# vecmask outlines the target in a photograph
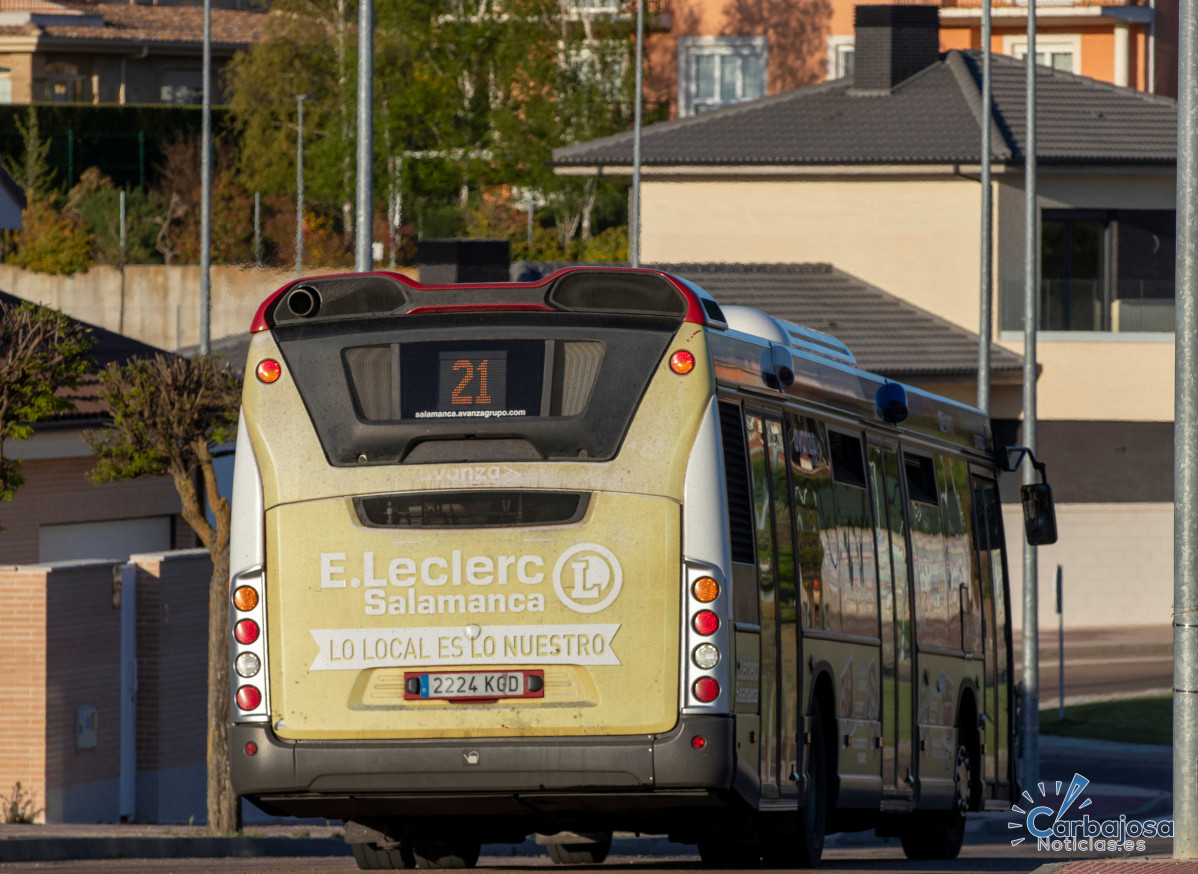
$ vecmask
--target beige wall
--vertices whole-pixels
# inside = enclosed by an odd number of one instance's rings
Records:
[[[1148,342],[1123,342],[1115,336],[1095,340],[1037,341],[1037,357],[1042,369],[1037,386],[1039,417],[1049,419],[1067,420],[1174,421],[1174,344],[1170,339]],[[1003,341],[1002,345],[1022,356],[1023,343]]]
[[[929,176],[895,179],[857,175],[760,179],[646,178],[643,191],[643,258],[649,262],[826,262],[971,331],[977,331],[980,198],[978,183],[964,176]],[[1069,419],[1170,421],[1173,417],[1173,345],[1168,335],[1131,337],[1111,334],[1042,337],[1037,350],[1042,369],[1037,410],[1043,419]],[[1038,185],[1041,208],[1171,209],[1176,201],[1172,173],[1078,173],[1057,171],[1043,172]],[[1022,355],[1022,330],[999,332],[1004,306],[1022,307],[1024,201],[1021,174],[998,174],[995,185],[995,328],[1004,345]],[[1017,418],[1022,403],[1008,391],[993,413],[1000,418]]]
[[[976,330],[979,250],[980,196],[976,181],[944,175],[900,180],[865,177],[751,181],[705,180],[667,181],[647,177],[643,185],[642,257],[645,262],[825,262],[971,330]]]
[[[1056,625],[1054,582],[1057,565],[1061,565],[1064,584],[1064,620],[1067,629],[1141,625],[1170,625],[1172,620],[1173,585],[1173,504],[1061,504],[1056,507],[1059,543],[1038,549],[1039,624],[1042,632]],[[1013,628],[1022,628],[1022,528],[1021,509],[1017,503],[1004,506]]]

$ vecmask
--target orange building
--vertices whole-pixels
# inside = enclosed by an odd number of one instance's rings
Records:
[[[681,117],[851,74],[854,70],[856,1],[848,0],[668,0],[668,11],[649,18],[659,29],[647,38],[648,75],[645,95],[650,102],[668,107],[669,117]],[[1178,0],[1041,0],[1036,4],[1037,28],[1036,52],[1041,64],[1118,85],[1172,97],[1177,95]],[[981,48],[982,0],[942,0],[938,3],[909,4],[940,6],[940,50]],[[991,51],[1019,58],[1026,57],[1027,0],[993,0]]]

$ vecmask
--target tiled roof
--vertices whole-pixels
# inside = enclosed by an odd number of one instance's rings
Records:
[[[683,119],[662,122],[643,129],[642,158],[644,166],[890,164],[969,163],[980,162],[981,73],[979,52],[949,51],[935,63],[894,87],[889,94],[855,94],[851,78],[834,80]],[[1037,68],[1037,155],[1040,162],[1060,164],[1176,164],[1177,102],[1042,66]],[[996,53],[993,57],[993,115],[992,158],[999,163],[1022,164],[1026,146],[1025,105],[1026,73],[1024,62]],[[554,162],[560,166],[631,165],[632,133],[627,132],[554,150]]]
[[[155,44],[203,44],[203,7],[188,7],[102,4],[87,8],[90,14],[103,16],[103,27],[68,24],[46,24],[39,27],[46,37],[53,39],[121,41]],[[265,39],[268,17],[266,13],[241,10],[211,9],[212,42],[214,46],[247,46]]]
[[[78,320],[72,319],[90,330],[96,341],[91,354],[97,365],[97,372],[111,362],[123,363],[136,358],[149,358],[164,351],[134,339]],[[92,373],[81,379],[78,387],[74,390],[60,389],[58,393],[75,401],[76,410],[52,416],[54,422],[75,422],[79,420],[95,420],[107,413],[107,405],[100,400],[98,394],[99,386],[96,374]],[[0,290],[0,304],[5,307],[18,306],[27,301]]]
[[[720,304],[754,307],[784,320],[835,336],[850,348],[862,369],[898,379],[973,376],[977,369],[979,336],[826,264],[708,264],[664,264],[644,265],[688,278],[711,293]],[[991,369],[1000,382],[1019,381],[1023,359],[1007,350],[992,345]]]

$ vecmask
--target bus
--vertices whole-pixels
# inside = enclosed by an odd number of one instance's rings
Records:
[[[535,833],[555,862],[602,862],[618,829],[696,845],[705,865],[818,865],[827,833],[868,829],[899,837],[910,858],[954,858],[961,845],[967,811],[1008,807],[1016,796],[1010,604],[993,435],[981,411],[863,371],[843,342],[749,308],[721,305],[693,281],[653,270],[570,268],[528,284],[424,285],[388,272],[296,279],[266,299],[253,321],[235,457],[230,591],[232,780],[236,792],[270,814],[341,819],[360,868],[474,867],[482,843],[520,843]]]

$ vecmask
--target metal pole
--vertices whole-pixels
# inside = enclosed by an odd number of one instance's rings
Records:
[[[254,199],[254,242],[253,247],[255,267],[262,267],[261,229],[260,214],[260,192],[255,192]]]
[[[1034,453],[1037,447],[1036,370],[1036,346],[1039,294],[1038,281],[1038,219],[1036,173],[1036,63],[1035,41],[1036,25],[1035,0],[1027,4],[1026,111],[1025,181],[1024,350],[1023,372],[1024,444]],[[1022,680],[1023,690],[1022,731],[1023,787],[1030,787],[1039,781],[1038,740],[1039,694],[1038,681],[1038,570],[1036,549],[1025,541],[1023,547],[1023,613]],[[1024,484],[1035,483],[1037,475],[1032,464],[1023,464],[1023,480]]]
[[[1058,617],[1058,716],[1060,722],[1064,720],[1065,697],[1064,686],[1064,663],[1065,659],[1064,650],[1063,615],[1063,570],[1061,565],[1057,565],[1056,572],[1056,610]]]
[[[126,273],[127,251],[126,222],[126,193],[123,188],[119,193],[119,257],[120,279],[120,294],[118,324],[118,333],[123,334],[124,328],[126,293]]]
[[[357,217],[355,269],[360,272],[371,271],[373,264],[373,209],[372,198],[373,178],[372,174],[373,144],[373,0],[360,0],[359,13],[358,108],[357,189]]]
[[[531,257],[533,242],[534,212],[534,199],[532,190],[530,188],[527,193],[527,244],[529,251],[529,256]]]
[[[640,223],[641,163],[642,115],[643,96],[642,91],[644,0],[637,0],[636,26],[633,158],[633,172],[629,224],[629,262],[632,267],[639,267],[640,259]]]
[[[210,350],[211,188],[211,153],[212,149],[211,104],[211,0],[204,0],[203,28],[201,173],[201,231],[200,254],[201,263],[200,278],[200,331],[199,350],[201,355],[208,355]]]
[[[1173,641],[1174,645],[1173,744],[1173,853],[1175,858],[1198,859],[1198,703],[1198,293],[1198,71],[1198,0],[1181,0],[1179,28],[1177,220],[1175,375],[1175,457],[1174,464],[1175,516]]]
[[[992,316],[992,248],[991,119],[991,13],[990,0],[982,2],[982,106],[981,129],[981,231],[979,347],[977,407],[989,416],[990,410],[990,387]]]
[[[303,269],[304,247],[304,187],[303,164],[303,104],[308,95],[297,95],[297,151],[296,196],[295,267],[296,276],[302,275]]]

